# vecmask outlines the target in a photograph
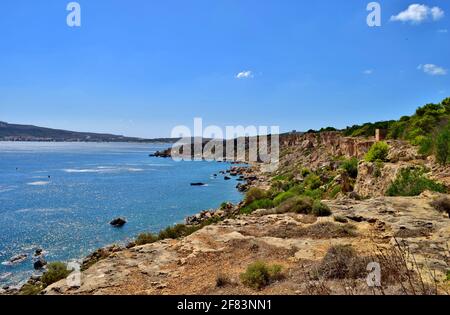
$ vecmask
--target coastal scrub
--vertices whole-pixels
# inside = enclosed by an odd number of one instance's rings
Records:
[[[387,196],[417,196],[426,190],[438,192],[445,193],[447,190],[445,186],[430,179],[426,177],[425,173],[425,169],[421,168],[407,168],[401,170],[399,174],[395,180],[388,189],[386,193]]]
[[[269,265],[262,261],[258,261],[253,263],[248,266],[246,271],[240,275],[241,280],[243,284],[253,289],[260,290],[271,283],[278,280],[282,279],[282,267],[279,265]]]

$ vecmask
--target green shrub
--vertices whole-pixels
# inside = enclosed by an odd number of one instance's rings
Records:
[[[359,162],[357,158],[350,158],[352,159],[344,160],[342,163],[340,167],[347,172],[348,175],[352,178],[357,178],[358,172],[358,162]]]
[[[372,162],[381,161],[383,162],[387,160],[387,158],[389,151],[389,145],[385,142],[380,141],[382,142],[377,142],[372,145],[365,157],[366,162]]]
[[[449,162],[450,152],[450,126],[448,126],[442,130],[438,135],[436,139],[436,158],[439,163],[443,165],[445,165]]]
[[[228,202],[223,202],[222,204],[221,202],[220,209],[223,210],[227,209],[230,203]]]
[[[36,284],[25,283],[27,284],[23,285],[19,292],[19,295],[38,295],[44,288],[44,286],[34,285]]]
[[[313,203],[313,199],[303,196],[296,196],[298,197],[291,198],[287,200],[280,204],[277,208],[277,213],[285,213],[292,212],[296,213],[307,214],[311,212],[312,210]]]
[[[419,139],[417,139],[417,145],[419,146],[418,153],[422,155],[427,156],[431,155],[433,153],[434,143],[433,139],[430,137],[421,136],[423,137]]]
[[[342,187],[338,185],[338,186],[333,187],[329,193],[329,195],[330,199],[334,199],[342,190]]]
[[[314,174],[309,174],[305,179],[304,184],[305,182],[305,187],[311,190],[314,190],[319,188],[322,184],[320,177]]]
[[[158,236],[155,235],[151,233],[142,233],[140,234],[139,234],[135,241],[135,244],[139,246],[153,243],[157,241],[158,241]]]
[[[312,211],[311,213],[316,216],[321,217],[330,216],[332,213],[329,207],[320,201],[319,200],[315,200],[313,204]]]
[[[66,264],[61,262],[54,262],[47,265],[47,270],[42,276],[41,281],[47,286],[64,279],[68,277],[72,271],[68,269]]]
[[[246,271],[240,275],[241,280],[243,284],[249,287],[254,289],[259,290],[270,284],[272,282],[281,279],[282,275],[281,273],[282,267],[278,265],[267,265],[265,262],[257,261],[247,267]]]
[[[248,205],[257,200],[267,198],[267,191],[254,187],[253,187],[249,189],[249,190],[246,194],[244,202],[245,202],[245,205]]]
[[[407,168],[401,170],[399,174],[395,180],[388,189],[386,193],[387,196],[417,196],[426,190],[444,193],[446,192],[446,187],[426,177],[424,169],[414,168]]]
[[[286,192],[284,192],[278,195],[273,201],[274,205],[277,206],[283,202],[287,200],[296,196],[296,194],[290,191]]]
[[[158,241],[166,239],[176,239],[185,237],[190,235],[196,232],[206,226],[220,222],[223,219],[219,217],[213,217],[204,221],[198,225],[192,225],[178,224],[174,226],[170,226],[160,231],[158,235],[150,233],[140,233],[134,243],[138,246],[148,244]]]
[[[190,225],[178,224],[174,226],[167,227],[167,228],[159,232],[158,237],[159,240],[170,239],[176,239],[188,236],[192,234],[208,224],[204,222],[200,225],[196,225],[194,226]]]
[[[446,276],[446,281],[450,281],[450,270],[448,270]]]
[[[250,214],[256,210],[261,209],[270,209],[274,207],[274,204],[272,200],[267,198],[266,199],[256,200],[251,203],[250,204],[243,207],[240,211],[241,214]]]
[[[309,189],[304,191],[303,195],[311,198],[315,200],[319,200],[323,198],[324,193],[322,189],[318,189],[312,190]]]
[[[297,185],[294,185],[294,186],[290,188],[288,192],[292,193],[296,195],[300,195],[304,193],[305,190],[303,185],[301,184]]]
[[[284,174],[278,175],[273,178],[274,181],[291,181],[294,177],[292,173],[288,173]]]

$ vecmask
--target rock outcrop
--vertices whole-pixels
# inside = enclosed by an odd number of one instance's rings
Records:
[[[125,219],[121,218],[117,218],[113,220],[110,223],[111,226],[116,227],[122,227],[128,222]]]
[[[418,197],[383,197],[362,201],[348,199],[344,200],[327,201],[335,216],[346,217],[349,223],[335,223],[333,217],[312,219],[308,216],[297,214],[283,214],[240,216],[235,219],[228,219],[219,224],[208,226],[183,239],[160,241],[156,243],[118,251],[108,251],[108,256],[82,272],[81,287],[68,288],[66,281],[61,281],[45,289],[44,294],[255,294],[253,290],[241,284],[239,276],[249,264],[257,260],[280,264],[285,278],[257,292],[261,294],[311,294],[311,283],[316,283],[309,275],[324,257],[331,245],[352,245],[360,255],[370,256],[381,248],[388,248],[397,242],[407,245],[410,254],[414,256],[419,266],[432,271],[441,282],[450,266],[450,255],[448,248],[450,229],[450,218],[432,208],[429,203],[433,196],[424,196]],[[320,283],[332,293],[347,294],[341,280],[329,279]],[[373,294],[362,278],[346,283],[356,293]],[[403,293],[400,283],[385,283],[384,288],[386,294]],[[217,275],[225,275],[229,280],[228,285],[216,287]]]

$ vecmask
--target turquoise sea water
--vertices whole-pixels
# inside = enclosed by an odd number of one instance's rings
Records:
[[[212,162],[175,162],[170,159],[152,158],[148,154],[169,146],[152,144],[60,143],[14,143],[0,142],[0,286],[16,285],[33,274],[32,255],[36,248],[43,248],[47,261],[65,261],[81,258],[99,247],[115,243],[123,243],[142,232],[156,232],[170,225],[183,221],[185,217],[205,209],[216,208],[224,201],[239,202],[243,196],[235,189],[236,180],[225,181],[222,176],[215,178],[211,176],[229,168],[229,164]],[[118,216],[127,218],[128,222],[123,228],[117,229],[110,226],[109,222]],[[11,265],[6,262],[17,254],[27,254],[29,258],[18,264]],[[191,187],[190,182],[205,182],[207,187]]]

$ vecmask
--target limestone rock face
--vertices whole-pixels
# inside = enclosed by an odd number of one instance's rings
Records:
[[[389,187],[395,179],[400,170],[407,165],[396,164],[390,163],[380,163],[361,162],[358,167],[358,176],[354,187],[354,191],[359,195],[363,197],[379,197],[384,196]]]
[[[361,159],[375,142],[375,139],[368,139],[349,137],[344,137],[340,132],[324,132],[319,134],[313,133],[298,135],[292,135],[286,136],[280,139],[281,148],[280,161],[282,167],[287,168],[294,165],[303,167],[314,170],[326,166],[331,163],[332,157],[339,157],[343,156],[348,158],[355,157]]]

